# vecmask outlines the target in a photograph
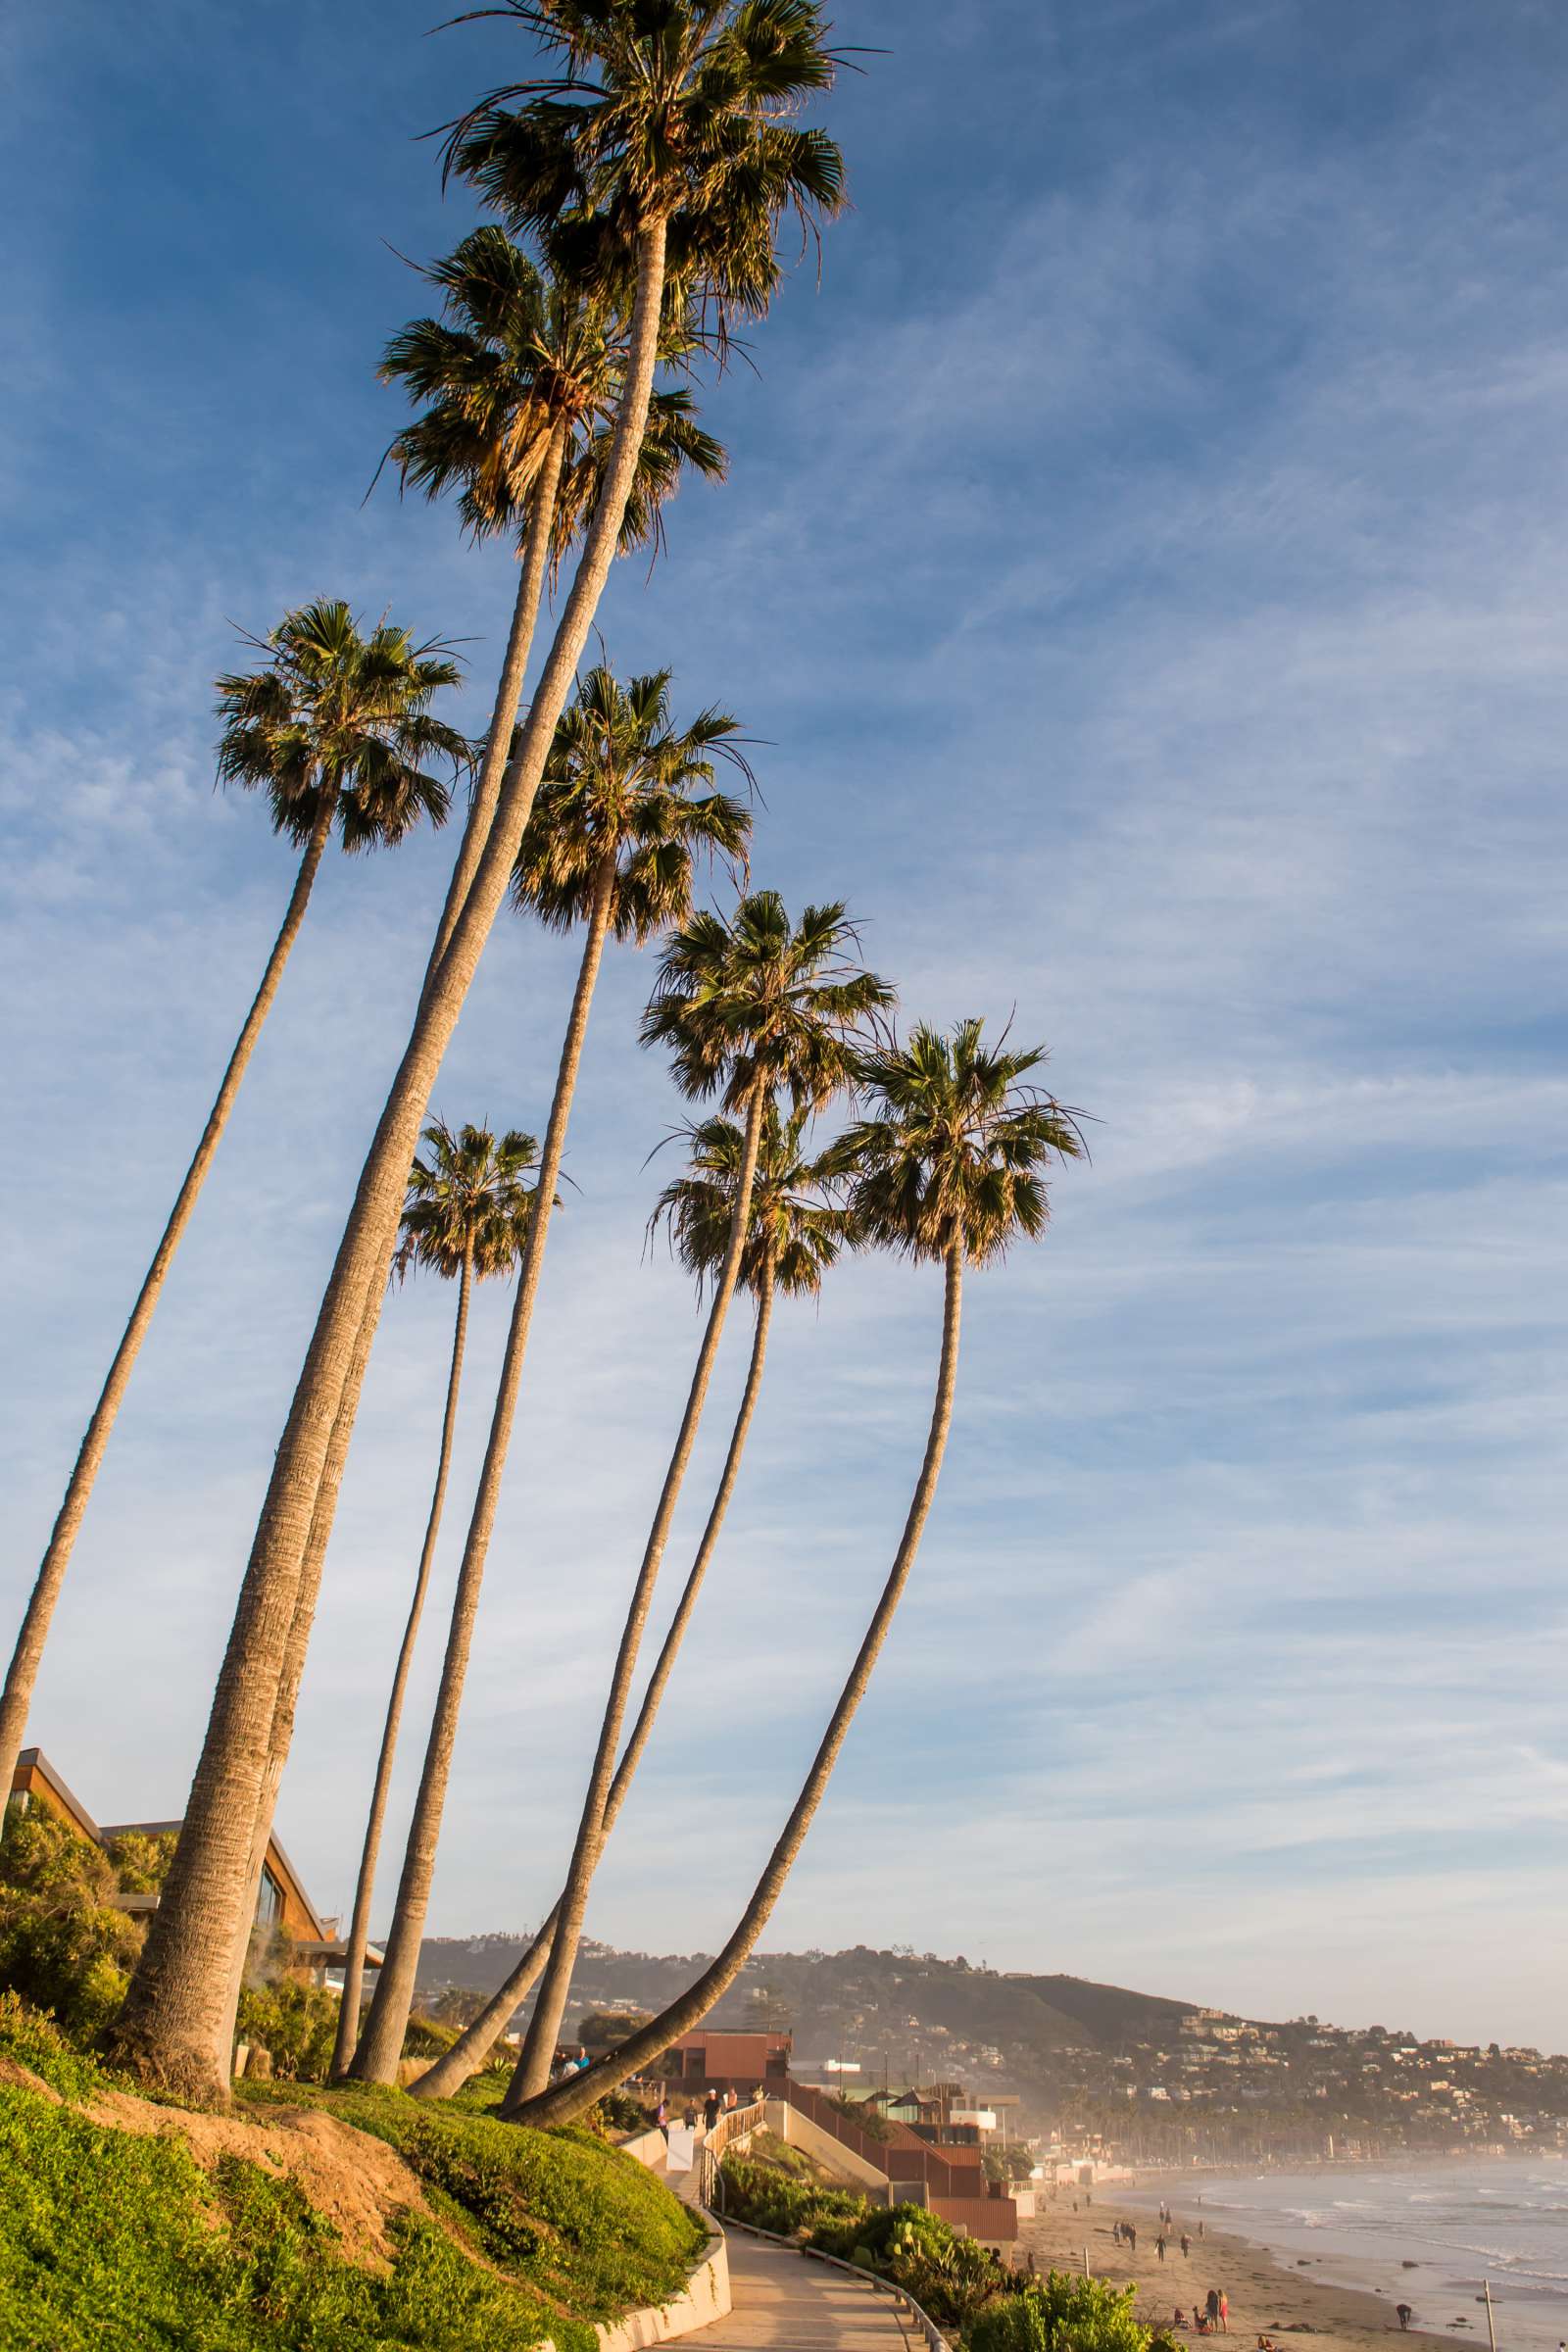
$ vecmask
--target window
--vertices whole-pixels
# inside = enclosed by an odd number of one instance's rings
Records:
[[[270,1928],[275,1926],[281,1918],[284,1902],[284,1894],[280,1884],[269,1866],[264,1865],[259,1891],[256,1915],[256,1924]]]

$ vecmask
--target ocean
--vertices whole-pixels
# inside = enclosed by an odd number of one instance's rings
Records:
[[[1413,2325],[1486,2345],[1486,2313],[1477,2303],[1484,2278],[1491,2283],[1498,2352],[1553,2352],[1568,2336],[1568,2161],[1463,2157],[1385,2168],[1327,2168],[1314,2172],[1173,2178],[1117,2198],[1152,2207],[1166,2198],[1188,2225],[1200,2213],[1211,2230],[1227,2230],[1265,2246],[1289,2267],[1307,2257],[1313,2275],[1340,2285],[1379,2285],[1391,2304],[1405,2299],[1416,2311]]]

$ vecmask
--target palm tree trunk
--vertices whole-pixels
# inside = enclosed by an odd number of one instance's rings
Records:
[[[938,1479],[951,1422],[958,1353],[963,1259],[961,1244],[955,1243],[946,1257],[945,1309],[940,1367],[924,1457],[895,1561],[802,1790],[739,1923],[718,1955],[686,1993],[603,2059],[539,2096],[506,2110],[513,2119],[536,2127],[558,2127],[573,2122],[606,2093],[697,2026],[738,1977],[761,1934],[804,1842],[872,1672],[913,1566]]]
[[[475,1618],[508,1451],[578,1071],[612,906],[616,864],[611,854],[599,873],[541,1157],[538,1179],[490,1431],[455,1595],[448,1644],[389,1936],[362,2043],[349,2070],[356,2081],[394,2082],[412,2001]]]
[[[201,1137],[133,1306],[84,1436],[30,1595],[0,1697],[0,1804],[9,1797],[50,1623],[76,1538],[119,1411],[168,1274],[192,1214],[302,923],[329,835],[337,792],[323,777],[319,785],[320,804],[297,872],[287,908]]]
[[[335,2080],[347,2072],[358,2036],[364,1972],[376,1866],[387,1805],[404,1702],[438,1537],[449,1475],[466,1343],[473,1270],[472,1245],[464,1254],[435,1486],[409,1614],[396,1665],[380,1747],[355,1896],[331,2073]]]
[[[618,1761],[605,1811],[603,1838],[608,1840],[647,1744],[711,1558],[736,1481],[762,1376],[773,1298],[772,1264],[768,1260],[759,1300],[750,1367],[720,1481],[696,1557],[643,1697],[635,1725]],[[510,2019],[546,1964],[561,1907],[558,1902],[511,1973],[453,2046],[410,2086],[414,2096],[450,2097],[483,2065]]]
[[[554,515],[566,446],[566,427],[557,424],[531,501],[509,637],[478,776],[430,957],[432,973],[444,956],[472,883],[494,818],[509,756],[547,571]]]
[[[503,671],[492,715],[484,757],[425,976],[426,987],[446,949],[488,835],[506,762],[495,747],[509,744],[533,635],[549,555],[551,531],[564,447],[564,436],[556,436],[531,507]],[[314,1616],[343,1468],[356,1420],[360,1396],[385,1295],[385,1266],[381,1281],[370,1284],[359,1342],[337,1409],[326,1460],[335,1466],[324,1476],[313,1520],[313,1531],[296,1617],[303,1611],[306,1642]],[[256,1887],[270,1836],[282,1765],[280,1758],[260,1809],[253,1844]],[[236,1954],[235,2006],[249,1948],[249,1933]],[[294,1701],[290,1697],[281,1717],[292,1727]],[[327,1496],[323,1519],[320,1496]]]
[[[323,1468],[275,1708],[270,1747],[252,1838],[247,1884],[246,1930],[234,1952],[225,2032],[226,2045],[232,2050],[236,2013],[253,1941],[262,1877],[284,1766],[287,1757],[333,1516],[349,1445],[354,1416],[340,1411]],[[370,1354],[385,1294],[378,1290],[363,1320],[345,1391],[357,1399]]]
[[[638,233],[638,270],[625,378],[601,495],[517,750],[503,779],[494,820],[446,953],[422,992],[410,1038],[367,1157],[271,1471],[173,1861],[113,2036],[117,2062],[143,2080],[203,2100],[226,2098],[225,1995],[237,1940],[244,1936],[248,1863],[281,1675],[321,1474],[369,1294],[390,1261],[407,1177],[437,1073],[505,893],[548,752],[612,564],[644,436],[655,370],[665,268],[665,226],[658,220]]]
[[[729,1303],[738,1279],[748,1229],[766,1090],[760,1082],[751,1095],[725,1260],[715,1288],[685,1408],[625,1621],[550,1955],[504,2112],[546,2089],[584,1921],[589,1890],[607,1834],[606,1818],[611,1780],[638,1653],[676,1503],[695,1441]]]

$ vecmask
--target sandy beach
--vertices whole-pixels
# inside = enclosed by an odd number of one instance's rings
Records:
[[[1177,2192],[1170,2198],[1177,2220],[1162,2265],[1156,2251],[1157,2220],[1147,2208],[1117,2205],[1110,2191],[1097,2191],[1087,2206],[1080,2190],[1075,2213],[1070,2191],[1043,2200],[1035,2220],[1020,2223],[1015,2259],[1022,2262],[1032,2251],[1037,2269],[1082,2269],[1085,2246],[1095,2275],[1139,2286],[1138,2316],[1147,2323],[1169,2326],[1178,2307],[1190,2316],[1211,2286],[1229,2295],[1229,2340],[1242,2352],[1254,2352],[1259,2333],[1293,2341],[1297,2334],[1347,2352],[1387,2352],[1386,2338],[1399,2333],[1392,2297],[1373,2289],[1328,2284],[1303,2268],[1278,2265],[1265,2249],[1225,2231],[1197,2235],[1198,2216],[1185,2214]],[[1417,2313],[1408,2340],[1460,2342],[1476,2329],[1449,2328],[1462,2306],[1463,2297],[1449,2311]],[[1131,2223],[1139,2232],[1136,2253],[1111,2237],[1114,2223]],[[1177,2241],[1184,2226],[1191,2235],[1191,2255],[1184,2259]]]

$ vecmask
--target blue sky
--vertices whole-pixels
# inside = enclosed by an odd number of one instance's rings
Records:
[[[877,50],[831,102],[857,205],[705,408],[734,455],[729,486],[682,496],[656,577],[622,566],[601,615],[615,665],[673,665],[677,709],[722,701],[764,742],[755,873],[791,899],[845,895],[912,1016],[986,1013],[1053,1046],[1052,1083],[1097,1117],[1094,1165],[1059,1178],[1050,1238],[972,1285],[954,1447],[916,1581],[771,1942],[905,1941],[1227,2004],[1563,2046],[1564,1578],[1562,758],[1568,27],[1546,1],[1088,0],[1061,6],[841,0],[839,37]],[[445,513],[362,496],[402,410],[372,379],[384,336],[423,305],[403,261],[446,251],[468,221],[416,137],[518,62],[504,26],[427,31],[411,0],[284,14],[157,0],[128,17],[68,0],[6,30],[11,303],[3,369],[5,1008],[14,1127],[4,1389],[7,1608],[20,1608],[86,1412],[284,902],[291,866],[255,807],[212,792],[210,678],[291,603],[322,591],[465,641],[478,727],[511,595],[505,559],[465,549]],[[121,1422],[60,1612],[33,1731],[100,1813],[164,1815],[181,1802],[264,1479],[368,1129],[398,1053],[451,847],[444,841],[327,873]],[[685,1384],[697,1324],[686,1285],[641,1239],[675,1099],[633,1034],[651,964],[627,951],[606,969],[521,1413],[456,1768],[432,1925],[498,1930],[537,1918],[558,1886],[612,1641]],[[922,1439],[941,1310],[934,1279],[872,1263],[837,1275],[816,1313],[787,1307],[731,1529],[662,1732],[596,1888],[593,1932],[655,1949],[712,1947],[768,1849],[895,1542]],[[451,1300],[416,1284],[387,1313],[341,1513],[279,1825],[323,1908],[347,1907],[374,1738],[433,1464]],[[451,1117],[541,1126],[575,951],[505,920],[434,1098]],[[506,1307],[483,1299],[435,1606],[449,1592]],[[734,1332],[670,1563],[678,1573],[701,1521],[745,1353]]]

